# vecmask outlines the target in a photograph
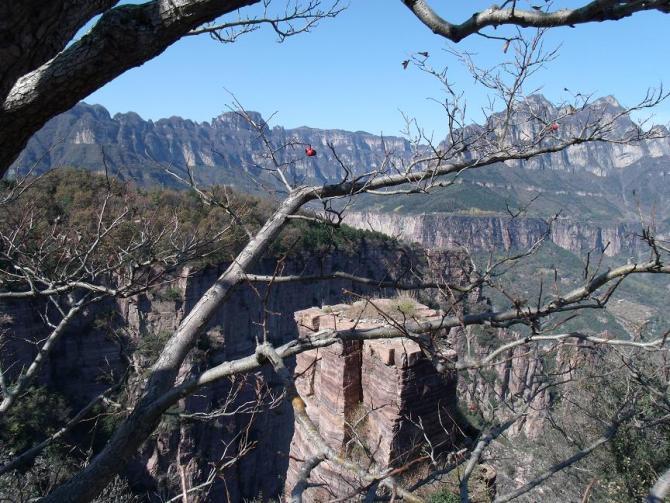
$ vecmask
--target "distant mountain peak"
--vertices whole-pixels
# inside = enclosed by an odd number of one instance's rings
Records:
[[[535,107],[539,107],[549,109],[556,109],[555,105],[542,94],[535,94],[527,96],[523,99],[522,103],[529,106]]]
[[[619,101],[613,96],[611,95],[606,95],[608,96],[601,97],[593,101],[593,105],[605,104],[609,105],[615,108],[623,110],[623,108]]]
[[[249,121],[239,113],[234,111],[228,111],[222,113],[213,119],[211,123],[212,126],[223,126],[244,129],[250,129]],[[260,113],[255,111],[245,111],[245,112],[251,120],[257,124],[266,122]]]

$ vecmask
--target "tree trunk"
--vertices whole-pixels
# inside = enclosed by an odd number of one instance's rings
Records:
[[[54,9],[63,15],[53,20],[56,27],[50,31],[45,28],[46,40],[36,43],[29,35],[41,16],[33,19],[31,15],[37,2],[33,1],[24,3],[10,2],[10,19],[27,17],[34,20],[17,33],[1,15],[6,14],[7,6],[0,6],[0,32],[19,41],[5,45],[0,38],[0,101],[0,177],[4,175],[26,145],[29,138],[51,118],[69,109],[93,92],[129,69],[138,66],[160,54],[192,29],[259,0],[156,0],[139,5],[124,5],[111,9],[105,9],[117,2],[98,0],[94,2],[71,1],[50,2],[49,14]],[[90,32],[68,47],[63,49],[72,34],[94,15],[106,10]],[[57,29],[59,20],[67,26],[63,33]]]

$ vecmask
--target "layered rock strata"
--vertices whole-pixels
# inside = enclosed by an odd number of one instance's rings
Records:
[[[21,156],[12,166],[12,172],[24,172],[28,169],[46,170],[62,166],[71,166],[100,171],[103,165],[109,165],[111,172],[125,179],[132,179],[140,183],[176,184],[158,163],[173,166],[177,169],[197,168],[197,176],[207,183],[232,183],[239,187],[244,173],[263,176],[264,151],[262,141],[248,122],[235,112],[224,113],[208,122],[196,122],[178,117],[171,117],[155,121],[142,119],[137,113],[132,112],[111,116],[103,106],[80,103],[67,112],[53,118],[31,139]],[[322,183],[342,180],[348,174],[338,160],[351,167],[356,175],[367,173],[383,164],[388,152],[408,162],[417,152],[406,138],[373,135],[368,133],[300,127],[291,129],[276,126],[265,130],[268,137],[275,145],[310,144],[317,148],[318,156],[308,162],[298,162],[287,168],[290,176],[297,182],[307,180]],[[542,155],[526,161],[508,161],[509,165],[568,172],[587,171],[602,176],[612,174],[641,161],[664,160],[670,156],[670,144],[666,128],[657,127],[657,139],[623,145],[605,142],[588,142],[572,146],[562,152]],[[541,134],[546,122],[566,113],[539,95],[533,95],[521,104],[520,122],[507,130],[507,142],[511,145],[522,145]],[[592,112],[611,119],[625,110],[610,96],[595,101],[591,108],[577,115],[563,118],[558,136],[580,135],[585,119],[593,122]],[[635,126],[628,116],[623,115],[615,121],[613,137],[624,136]],[[488,126],[496,127],[507,118],[502,114],[492,114]],[[464,132],[465,136],[482,134],[480,126],[468,126]],[[255,112],[248,112],[254,123],[263,124],[265,119]],[[525,120],[530,112],[535,117],[545,117],[545,121]],[[329,150],[329,144],[337,149],[337,160]]]
[[[307,412],[328,445],[347,458],[367,466],[371,463],[378,469],[401,466],[417,456],[420,449],[429,444],[437,453],[451,447],[457,435],[454,419],[456,396],[456,375],[439,375],[417,343],[406,337],[388,340],[349,341],[297,355],[295,371],[297,389],[307,404]],[[352,312],[352,306],[338,305],[298,311],[296,317],[302,336],[328,328],[346,329],[354,327],[363,329],[378,327],[386,323],[383,319],[362,317],[370,314]],[[331,462],[324,462],[311,472],[310,480],[320,485],[306,491],[306,501],[319,501],[348,496],[355,500],[356,489],[367,484]],[[315,454],[315,446],[307,440],[307,436],[297,424],[292,441],[285,490],[289,494],[298,481],[302,462]],[[412,308],[412,318],[425,319],[438,316],[438,312],[416,303]],[[384,312],[393,312],[392,301],[376,300],[374,305]]]
[[[356,228],[375,231],[410,242],[418,243],[427,248],[483,250],[500,250],[527,249],[544,237],[560,247],[574,253],[598,252],[603,251],[606,256],[615,256],[623,253],[636,255],[646,248],[639,240],[639,225],[618,223],[609,225],[599,225],[559,219],[550,224],[541,218],[512,218],[499,216],[471,216],[436,213],[409,215],[370,212],[352,213],[345,215],[345,223]]]

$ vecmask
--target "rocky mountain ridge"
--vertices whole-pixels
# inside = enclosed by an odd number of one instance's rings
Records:
[[[486,215],[507,215],[507,207],[524,207],[531,202],[529,216],[547,219],[558,212],[572,221],[595,221],[600,228],[638,221],[639,210],[662,217],[656,222],[662,229],[670,228],[670,218],[663,219],[670,209],[670,137],[662,137],[633,145],[623,145],[599,142],[580,144],[558,153],[462,173],[458,185],[434,192],[429,196],[399,196],[392,198],[356,198],[356,211],[407,214],[470,212],[473,208]],[[189,169],[201,185],[225,184],[246,192],[267,194],[277,183],[264,168],[269,162],[262,140],[246,119],[234,112],[223,113],[209,122],[196,122],[178,117],[146,121],[133,112],[111,116],[103,106],[80,103],[71,110],[51,120],[32,139],[12,168],[14,174],[34,169],[38,172],[60,166],[71,166],[108,174],[146,186],[185,187],[167,171],[185,174]],[[302,127],[291,129],[276,126],[267,130],[268,137],[277,145],[294,142],[294,150],[279,158],[281,162],[294,158],[287,169],[292,183],[331,183],[344,179],[347,175],[339,160],[356,174],[365,173],[381,165],[387,151],[400,160],[410,160],[417,151],[407,139],[388,136],[383,138],[367,133]],[[562,115],[562,110],[537,94],[522,103],[526,113],[540,114],[547,119]],[[610,118],[622,112],[622,108],[612,96],[593,101],[591,111]],[[527,121],[509,128],[509,142],[520,142],[536,133],[537,124]],[[575,132],[584,111],[561,121],[559,135]],[[623,114],[615,120],[615,129],[625,131],[635,127],[629,117]],[[315,157],[305,157],[302,148],[310,144],[318,151]],[[264,123],[260,113],[248,112],[249,118],[257,123]],[[656,129],[661,137],[668,131],[660,127]],[[489,122],[501,121],[500,116],[493,115]],[[329,146],[335,149],[339,162]]]
[[[251,188],[254,179],[264,177],[261,167],[267,164],[266,152],[261,139],[246,119],[234,112],[223,113],[209,122],[196,122],[178,117],[172,117],[156,121],[144,120],[134,112],[111,116],[103,106],[80,103],[71,110],[52,119],[31,140],[22,154],[12,167],[12,172],[24,172],[34,166],[40,171],[59,166],[70,166],[100,172],[106,169],[119,178],[131,180],[143,185],[179,186],[177,182],[163,170],[167,166],[179,171],[194,170],[196,177],[204,183],[230,184],[244,190]],[[306,128],[287,129],[277,126],[268,131],[271,139],[281,145],[289,141],[297,142],[296,150],[301,153],[303,145],[313,145],[318,151],[318,157],[293,163],[290,177],[296,181],[305,180],[324,183],[344,177],[344,172],[328,149],[327,144],[332,144],[349,164],[368,168],[376,166],[385,145],[401,155],[410,155],[409,143],[401,138],[382,138],[368,133]],[[249,118],[261,124],[264,120],[257,112],[249,112]]]
[[[209,122],[196,122],[178,117],[172,117],[155,121],[142,119],[138,114],[131,112],[111,116],[103,106],[83,103],[52,119],[32,139],[12,168],[16,173],[36,165],[39,170],[65,165],[100,171],[108,169],[119,176],[145,183],[175,184],[158,165],[169,165],[177,169],[191,168],[207,183],[231,183],[243,173],[259,177],[265,154],[261,140],[245,118],[234,112],[223,113]],[[290,140],[305,145],[313,145],[319,154],[315,159],[297,161],[290,169],[292,177],[312,182],[331,182],[341,179],[345,173],[326,145],[332,144],[343,161],[351,166],[356,174],[366,172],[381,163],[385,152],[391,152],[400,158],[409,159],[413,153],[411,144],[405,138],[390,136],[382,137],[364,132],[353,132],[302,127],[291,129],[267,126],[270,139],[280,145]],[[660,127],[656,130],[661,137],[632,145],[623,145],[598,142],[576,145],[561,153],[542,156],[523,163],[525,168],[591,172],[604,176],[645,159],[656,159],[670,156],[670,139],[665,128]],[[611,120],[624,110],[612,96],[594,100],[589,109],[563,119],[558,136],[577,132],[586,114],[599,114]],[[521,103],[525,114],[533,113],[548,118],[560,116],[563,111],[540,95],[533,95]],[[508,141],[519,143],[539,132],[535,130],[542,125],[528,121],[509,127]],[[634,127],[630,117],[623,115],[615,120],[615,130],[624,131]],[[250,118],[257,123],[265,123],[260,113],[248,112]],[[502,118],[494,114],[489,121],[494,124]],[[475,130],[481,126],[468,126]]]
[[[538,93],[528,97],[513,106],[515,113],[513,120],[504,133],[506,117],[503,113],[492,114],[487,121],[487,128],[493,129],[500,135],[505,135],[506,143],[510,145],[522,145],[535,142],[551,123],[558,128],[552,135],[561,138],[582,136],[585,131],[592,131],[594,123],[600,123],[606,132],[601,136],[615,138],[633,138],[640,129],[626,112],[625,108],[611,95],[596,99],[584,107],[575,108],[571,105],[557,106]],[[653,159],[670,155],[670,142],[667,128],[661,125],[650,128],[654,133],[650,139],[639,142],[634,140],[627,143],[599,141],[580,143],[555,154],[546,154],[524,161],[508,161],[505,165],[521,167],[528,169],[548,169],[572,172],[580,170],[591,172],[600,176],[606,176],[619,169],[626,168],[643,159]],[[474,125],[464,128],[476,134],[481,130],[481,126]]]

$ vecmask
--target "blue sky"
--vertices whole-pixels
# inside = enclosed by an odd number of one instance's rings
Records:
[[[226,90],[233,92],[247,109],[260,111],[266,117],[277,111],[274,123],[288,127],[302,126],[358,130],[395,135],[403,126],[402,111],[414,116],[426,130],[441,138],[446,133],[445,116],[430,98],[441,98],[442,91],[437,81],[414,68],[402,69],[401,62],[415,51],[429,51],[434,67],[448,66],[452,81],[467,93],[470,110],[476,110],[486,101],[486,93],[474,85],[464,68],[444,50],[448,45],[444,39],[432,33],[413,17],[400,0],[351,0],[349,8],[336,18],[322,22],[312,33],[302,34],[278,44],[271,30],[267,28],[245,36],[233,44],[219,44],[207,36],[187,37],[150,62],[127,72],[86,99],[90,103],[101,103],[113,113],[135,111],[148,120],[177,115],[199,121],[209,120],[226,109],[231,100]],[[647,88],[663,82],[670,86],[670,68],[667,45],[670,16],[653,13],[642,13],[624,20],[551,30],[545,40],[546,47],[560,47],[560,55],[534,81],[549,99],[558,100],[565,97],[564,88],[602,95],[614,94],[623,104],[632,104],[644,95]],[[504,60],[501,42],[471,36],[453,48],[476,53],[480,64],[493,65]],[[459,5],[440,12],[446,17],[461,20],[471,13],[467,9],[484,9],[490,2],[447,2],[435,0],[434,5],[453,3]],[[655,123],[670,122],[670,104],[666,103],[656,110]],[[555,5],[575,5],[574,0]]]

